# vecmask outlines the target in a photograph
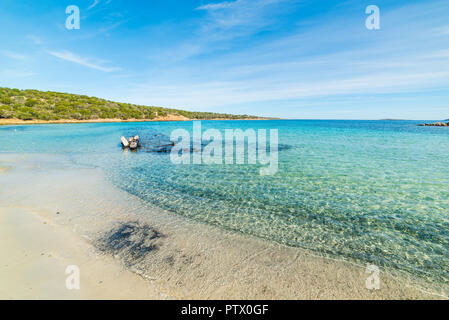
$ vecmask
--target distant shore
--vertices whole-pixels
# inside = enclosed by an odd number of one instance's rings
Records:
[[[243,119],[192,119],[182,116],[168,114],[170,115],[158,117],[153,119],[120,119],[116,118],[108,119],[101,119],[79,120],[70,119],[54,120],[32,120],[10,119],[0,119],[0,125],[21,125],[44,124],[66,124],[73,123],[71,124],[80,123],[105,123],[138,122],[162,122],[179,121],[210,120],[271,120],[276,118],[264,118],[258,117]]]

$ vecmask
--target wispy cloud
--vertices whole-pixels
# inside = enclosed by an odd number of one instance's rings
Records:
[[[4,55],[9,58],[16,60],[22,61],[24,62],[29,60],[29,57],[26,55],[19,53],[8,50],[5,50],[1,51],[3,55]]]
[[[207,12],[207,16],[201,24],[201,28],[204,34],[218,36],[219,40],[236,38],[242,36],[253,34],[265,28],[272,26],[273,19],[277,12],[276,8],[281,3],[285,3],[285,0],[238,0],[234,1],[229,1],[207,4],[197,7],[196,10],[202,10]]]
[[[221,9],[228,8],[238,5],[238,3],[242,0],[238,0],[234,1],[226,1],[218,3],[212,3],[204,5],[202,5],[196,8],[196,10],[217,10]]]
[[[74,36],[73,39],[80,40],[86,39],[90,39],[101,35],[105,36],[109,36],[111,31],[117,28],[121,25],[126,22],[126,20],[122,20],[117,22],[107,25],[109,24],[105,23],[105,26],[100,27],[93,31],[88,33],[77,36]]]
[[[260,41],[248,46],[219,54],[207,60],[188,56],[188,64],[176,64],[163,70],[149,81],[136,86],[129,96],[129,100],[138,103],[149,103],[196,109],[211,109],[220,110],[244,104],[255,106],[264,103],[272,106],[287,102],[297,106],[305,105],[311,101],[320,101],[351,96],[396,96],[398,100],[405,95],[414,96],[424,96],[429,92],[443,90],[449,85],[449,42],[441,41],[440,34],[432,32],[437,27],[447,25],[447,21],[435,21],[435,15],[442,7],[420,4],[383,11],[382,16],[385,23],[379,32],[370,32],[364,27],[363,14],[338,16],[333,19],[324,19],[306,26],[292,27],[289,33],[268,41]],[[221,35],[229,32],[231,37],[247,34],[245,15],[257,24],[249,28],[252,33],[265,28],[263,17],[270,16],[275,1],[242,1],[218,3],[211,7],[198,8],[208,11],[203,26],[212,28]],[[209,37],[209,42],[198,43],[207,51],[223,44],[219,41],[213,42]],[[413,24],[386,24],[403,20],[404,12],[413,17]],[[231,19],[222,24],[221,18]],[[193,54],[202,51],[196,47]],[[240,22],[231,26],[236,20]],[[280,112],[278,108],[271,109]]]
[[[100,1],[98,0],[94,0],[92,4],[88,6],[87,10],[89,10],[95,7],[99,4]]]
[[[110,72],[119,70],[119,68],[111,67],[106,67],[99,64],[91,61],[88,59],[79,56],[69,51],[47,51],[47,53],[62,60],[68,61],[74,63],[93,69],[98,70],[105,72]]]
[[[159,48],[159,52],[164,52],[164,54],[160,54],[158,58],[155,54],[151,58],[155,61],[164,64],[168,62],[179,62],[204,54],[208,54],[228,48],[232,48],[232,41],[244,38],[249,38],[253,35],[270,29],[275,26],[281,12],[287,12],[296,6],[297,0],[292,1],[282,0],[236,0],[205,4],[194,8],[197,11],[204,11],[204,15],[195,21],[195,27],[192,31],[193,37],[178,40],[172,47]],[[175,56],[178,58],[167,61],[165,52],[171,57]],[[285,5],[281,8],[280,3]]]
[[[23,39],[22,28],[11,29],[10,41],[0,49],[0,71],[8,69],[27,54],[36,65],[34,70],[45,70],[38,82],[64,85],[75,90],[84,90],[121,101],[196,109],[241,112],[239,107],[245,104],[249,109],[244,112],[260,114],[264,108],[273,115],[299,116],[315,106],[337,114],[341,107],[359,114],[366,107],[365,100],[370,99],[373,117],[396,107],[405,101],[426,111],[447,104],[449,81],[449,2],[445,0],[411,1],[404,0],[390,1],[380,0],[381,14],[381,30],[372,31],[365,28],[365,3],[357,0],[334,1],[316,0],[207,0],[186,2],[174,16],[170,3],[163,2],[156,8],[144,0],[138,6],[122,0],[113,6],[108,4],[109,0],[90,0],[85,2],[82,18],[89,21],[77,32],[52,33],[43,26],[18,44],[16,39]],[[63,66],[80,68],[73,79],[65,79],[59,68],[51,66],[56,60],[65,61]],[[35,30],[36,21],[29,20],[26,30]],[[106,56],[121,57],[110,61],[97,59]],[[25,23],[17,12],[17,26]],[[127,72],[115,72],[120,65]],[[18,77],[21,73],[10,72],[11,77]],[[429,101],[432,94],[441,98]],[[149,19],[152,13],[157,14],[157,19]],[[27,63],[25,70],[31,69],[31,63]],[[43,54],[47,59],[36,59]]]
[[[151,84],[142,85],[134,90],[130,100],[137,103],[143,103],[151,99],[152,103],[159,105],[183,106],[204,108],[217,107],[242,103],[250,103],[267,101],[294,100],[299,101],[309,98],[318,98],[347,95],[390,94],[423,91],[434,88],[439,84],[446,83],[449,76],[449,70],[440,72],[413,72],[405,74],[389,73],[381,73],[372,75],[348,77],[323,81],[312,81],[293,79],[286,79],[278,83],[264,80],[211,82],[174,84],[161,85]]]

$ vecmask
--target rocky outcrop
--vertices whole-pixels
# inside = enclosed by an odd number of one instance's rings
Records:
[[[449,121],[448,123],[442,122],[434,122],[436,123],[431,123],[421,124],[418,126],[432,126],[445,127],[449,127]]]

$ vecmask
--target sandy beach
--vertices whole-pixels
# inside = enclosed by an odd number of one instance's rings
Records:
[[[0,172],[0,234],[1,240],[0,299],[41,299],[45,298],[68,299],[320,299],[436,299],[445,297],[422,289],[419,282],[408,280],[401,276],[381,271],[381,290],[368,290],[365,285],[366,278],[365,267],[317,256],[301,249],[288,247],[191,221],[151,206],[108,183],[99,169],[84,167],[75,168],[64,157],[51,155],[4,155],[0,159],[3,168],[9,166],[11,170]],[[81,277],[80,290],[68,290],[65,285],[67,276],[65,271],[68,265],[79,266]],[[124,240],[132,244],[117,249],[117,243],[112,241],[124,228],[128,230]],[[149,234],[155,235],[142,243],[140,238]]]
[[[183,121],[192,121],[196,119],[190,119],[180,115],[170,114],[166,116],[159,116],[154,119],[102,119],[80,120],[67,119],[59,120],[32,120],[10,119],[0,119],[0,125],[21,125],[44,124],[58,124],[91,123],[114,123],[141,122],[160,122]],[[244,120],[268,120],[273,118],[256,118],[240,119],[233,119],[233,121]],[[207,119],[208,120],[220,120],[222,121],[231,119]]]
[[[131,122],[143,122],[166,121],[190,121],[191,119],[178,115],[168,114],[170,115],[164,116],[165,117],[160,116],[154,119],[126,119],[128,120],[120,119],[101,119],[79,120],[70,119],[56,120],[32,120],[10,119],[0,119],[0,125],[19,125],[42,124],[51,124],[74,123],[108,123]]]
[[[164,299],[165,297],[134,273],[125,270],[110,257],[103,256],[99,258],[92,254],[88,244],[80,239],[71,235],[70,231],[53,225],[49,222],[41,220],[40,216],[31,210],[21,209],[1,209],[0,210],[0,238],[2,242],[2,262],[0,276],[0,299]],[[65,272],[66,268],[74,263],[78,264],[80,269],[89,271],[81,275],[82,285],[79,290],[68,290],[65,285],[68,276]]]

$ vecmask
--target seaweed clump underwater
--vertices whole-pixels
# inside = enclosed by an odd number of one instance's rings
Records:
[[[128,267],[137,265],[137,264],[145,259],[149,253],[158,249],[160,239],[165,236],[150,226],[136,222],[126,222],[118,225],[103,235],[97,242],[97,246],[100,251],[111,254],[115,257],[120,258]]]

